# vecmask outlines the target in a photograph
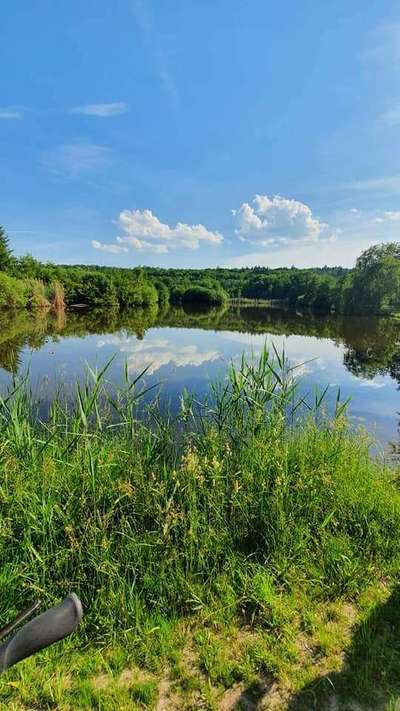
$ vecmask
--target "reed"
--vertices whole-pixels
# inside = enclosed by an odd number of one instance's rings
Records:
[[[66,307],[65,300],[65,291],[63,285],[58,281],[53,281],[50,285],[50,292],[51,294],[50,299],[52,308],[58,313],[64,312]]]
[[[369,455],[370,440],[364,432],[351,432],[346,421],[346,407],[338,400],[332,417],[326,417],[324,392],[306,399],[284,354],[265,350],[261,357],[230,368],[227,380],[215,384],[208,400],[200,403],[184,394],[178,416],[161,415],[156,395],[153,403],[142,408],[143,397],[148,394],[145,371],[132,380],[126,367],[124,386],[110,387],[107,378],[109,364],[99,371],[88,368],[85,381],[77,386],[72,402],[60,393],[43,420],[26,378],[0,399],[1,550],[0,622],[15,614],[27,599],[39,596],[49,605],[72,589],[82,598],[87,617],[82,636],[88,643],[128,645],[137,660],[146,658],[144,630],[181,619],[209,619],[273,630],[285,635],[296,614],[291,607],[281,623],[279,601],[294,594],[330,604],[333,600],[356,600],[377,579],[390,580],[399,566],[400,495],[393,470]]]
[[[50,303],[47,297],[46,287],[42,279],[30,279],[26,281],[26,285],[28,294],[28,299],[29,307],[34,310],[37,309],[47,309],[50,307]]]

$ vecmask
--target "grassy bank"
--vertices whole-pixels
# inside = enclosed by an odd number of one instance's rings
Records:
[[[106,387],[106,373],[89,372],[86,386],[77,387],[74,403],[55,402],[48,422],[41,422],[31,395],[23,384],[0,402],[1,622],[5,621],[36,596],[48,606],[72,589],[81,596],[86,613],[84,627],[74,639],[20,665],[0,679],[0,708],[43,709],[230,708],[263,702],[269,708],[328,708],[325,694],[335,693],[341,704],[354,699],[383,708],[393,708],[399,688],[400,656],[395,585],[400,559],[400,498],[395,471],[369,457],[367,435],[348,431],[344,409],[339,403],[333,418],[324,417],[323,398],[314,395],[307,404],[299,397],[293,374],[283,356],[265,353],[259,361],[230,370],[228,380],[215,385],[211,400],[201,405],[184,396],[180,415],[174,419],[162,416],[156,401],[139,420],[137,408],[145,388],[145,376],[131,382],[127,373],[124,389]]]

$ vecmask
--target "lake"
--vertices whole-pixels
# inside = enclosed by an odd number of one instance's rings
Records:
[[[62,382],[67,388],[83,377],[86,363],[101,366],[115,354],[107,376],[110,381],[117,382],[122,379],[125,361],[132,376],[147,368],[146,385],[160,384],[162,398],[174,408],[184,387],[202,397],[206,393],[211,379],[224,377],[228,363],[239,360],[243,352],[258,355],[266,342],[280,350],[284,349],[292,364],[297,366],[305,389],[329,387],[328,403],[333,401],[340,386],[342,398],[351,397],[349,413],[354,423],[366,426],[384,446],[398,440],[400,365],[400,323],[394,320],[336,316],[319,316],[308,312],[290,311],[251,306],[204,310],[170,308],[162,310],[139,310],[123,313],[68,312],[57,317],[47,313],[35,317],[26,313],[0,316],[0,386],[3,391],[11,384],[14,377],[28,372],[32,386],[43,402],[49,402]]]

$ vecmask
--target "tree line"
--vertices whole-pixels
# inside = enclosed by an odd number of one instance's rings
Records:
[[[303,269],[291,268],[271,269],[267,267],[240,268],[172,269],[138,267],[130,269],[95,265],[61,265],[40,262],[28,254],[21,257],[14,257],[5,230],[0,227],[0,307],[57,307],[82,305],[94,308],[125,308],[170,303],[176,304],[185,303],[205,304],[219,306],[233,299],[283,302],[293,307],[306,307],[322,313],[396,314],[400,312],[400,243],[395,242],[372,246],[361,254],[354,269],[331,267]]]
[[[219,268],[198,270],[190,269],[174,269],[146,268],[145,273],[154,280],[165,284],[173,302],[179,302],[189,285],[209,282],[210,286],[216,282],[229,299],[246,299],[284,302],[291,307],[306,307],[322,313],[355,313],[376,315],[385,314],[395,314],[400,312],[400,243],[394,242],[372,246],[361,254],[354,269],[346,269],[342,267],[330,267],[303,269],[291,268],[270,269],[265,267],[230,269]]]

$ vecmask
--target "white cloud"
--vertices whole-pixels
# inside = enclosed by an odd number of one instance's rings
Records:
[[[387,383],[383,382],[378,382],[375,380],[362,380],[362,381],[358,383],[360,387],[364,387],[376,389],[380,389],[386,387]]]
[[[129,112],[129,105],[125,102],[114,102],[110,103],[88,104],[72,108],[70,113],[74,114],[107,118],[123,114]]]
[[[384,219],[388,220],[389,221],[400,221],[400,211],[387,211],[385,212],[384,213]]]
[[[108,148],[96,144],[76,143],[62,145],[46,152],[43,159],[44,166],[52,173],[60,175],[67,175],[71,177],[78,177],[79,175],[91,173],[104,166],[110,153]]]
[[[299,201],[279,196],[271,198],[265,195],[256,195],[251,204],[244,202],[238,210],[233,210],[236,226],[235,233],[241,241],[248,242],[263,247],[278,245],[292,244],[296,242],[315,242],[323,238],[332,238],[332,234],[328,234],[328,226],[313,215],[310,207]]]
[[[400,175],[395,175],[393,176],[387,176],[372,178],[357,180],[347,183],[343,185],[344,188],[362,192],[379,192],[382,194],[400,194]]]
[[[379,216],[374,219],[374,223],[380,223],[395,222],[400,221],[400,211],[386,211],[381,215]]]
[[[124,249],[130,248],[143,252],[150,252],[158,254],[164,254],[174,249],[181,248],[186,248],[194,250],[198,249],[201,243],[220,245],[223,239],[221,233],[209,231],[203,224],[190,225],[179,222],[173,227],[161,222],[150,210],[125,210],[120,213],[118,222],[123,232],[122,236],[117,237],[117,248]],[[106,249],[111,252],[112,245],[101,245],[96,249]]]
[[[114,244],[107,244],[101,243],[96,240],[92,240],[91,243],[92,247],[98,250],[114,254],[119,254],[124,252],[128,252],[128,248],[124,247]]]
[[[0,108],[0,120],[19,120],[24,118],[24,114],[25,112],[24,108],[16,106],[6,107]]]
[[[385,123],[391,126],[395,126],[400,125],[400,105],[397,106],[381,115],[380,119]]]
[[[361,252],[375,244],[397,240],[400,221],[400,211],[394,210],[380,211],[368,209],[360,210],[357,207],[338,211],[329,215],[329,222],[335,241],[321,237],[317,240],[285,240],[271,245],[269,250],[262,241],[251,240],[257,248],[246,254],[232,257],[225,262],[225,266],[231,267],[260,265],[274,268],[295,266],[303,268],[341,265],[345,267],[353,267],[357,258]]]

